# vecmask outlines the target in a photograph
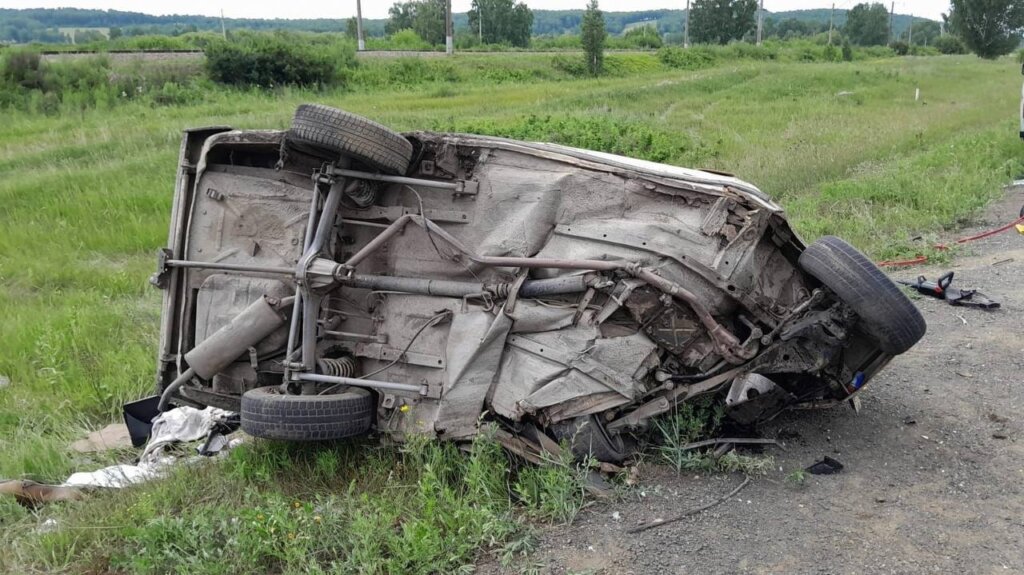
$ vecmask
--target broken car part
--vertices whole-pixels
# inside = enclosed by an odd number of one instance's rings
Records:
[[[919,293],[931,297],[944,300],[951,305],[956,306],[976,307],[983,309],[996,309],[1000,307],[999,303],[992,300],[977,290],[958,289],[951,287],[955,272],[950,271],[942,276],[935,282],[928,281],[922,274],[913,282],[902,280],[896,280],[901,284],[909,286]]]
[[[157,381],[165,404],[210,405],[241,412],[241,428],[255,436],[291,440],[337,439],[375,431],[397,442],[416,435],[463,441],[479,433],[481,417],[535,446],[566,439],[578,453],[620,462],[636,447],[630,435],[681,402],[707,395],[722,401],[728,415],[740,422],[759,422],[791,407],[845,402],[894,357],[908,349],[925,333],[924,320],[902,292],[852,247],[833,237],[805,246],[787,224],[782,209],[757,188],[737,178],[567,147],[473,135],[419,132],[402,135],[362,118],[323,106],[302,105],[289,131],[236,131],[219,127],[185,131],[167,249],[161,251],[153,284],[164,290]]]

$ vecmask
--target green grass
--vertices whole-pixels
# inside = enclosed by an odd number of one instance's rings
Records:
[[[825,233],[840,234],[878,259],[914,254],[915,235],[933,236],[962,225],[1022,170],[1016,124],[1020,76],[1010,59],[988,62],[969,57],[887,59],[849,63],[728,62],[698,71],[674,71],[633,61],[623,62],[621,75],[581,80],[550,71],[551,57],[516,56],[515,72],[480,73],[496,56],[468,56],[449,63],[456,75],[422,78],[400,90],[394,78],[347,91],[312,92],[284,88],[273,92],[217,89],[188,106],[158,106],[139,101],[48,116],[4,110],[0,136],[0,371],[12,384],[0,389],[0,476],[58,482],[70,472],[107,464],[118,455],[81,456],[71,453],[66,444],[85,430],[117,419],[121,404],[152,389],[159,295],[146,281],[165,237],[181,128],[224,123],[241,128],[285,128],[297,103],[315,101],[357,112],[402,130],[430,128],[470,129],[598,148],[685,165],[726,170],[757,184],[787,208],[793,225],[808,240]],[[325,570],[446,572],[471,563],[478,547],[502,554],[505,545],[523,545],[518,518],[523,512],[556,521],[570,520],[580,506],[578,477],[572,471],[508,473],[509,462],[496,454],[460,457],[451,446],[422,445],[413,454],[375,448],[334,446],[325,453],[256,443],[230,458],[147,486],[31,514],[0,499],[0,526],[13,537],[0,553],[0,567],[13,571],[244,572]],[[252,524],[253,514],[276,518],[275,539]],[[32,534],[38,523],[53,516],[62,528],[45,536]],[[483,525],[463,507],[464,503],[489,510]],[[297,543],[280,539],[280,530],[296,533]],[[481,478],[475,484],[466,479],[475,465]]]

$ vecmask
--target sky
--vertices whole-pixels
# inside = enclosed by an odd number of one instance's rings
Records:
[[[68,7],[123,10],[161,15],[174,13],[218,16],[222,8],[226,17],[249,18],[346,18],[355,14],[356,0],[306,0],[295,2],[283,2],[276,0],[177,0],[170,1],[135,0],[0,0],[0,8],[45,8]],[[685,8],[685,0],[599,0],[603,11],[627,11],[666,8]],[[941,13],[948,9],[949,0],[895,0],[896,12],[939,20]],[[814,8],[828,8],[833,0],[763,0],[765,10],[778,11]],[[525,0],[532,9],[567,9],[584,8],[586,0]],[[364,18],[385,18],[393,0],[362,0]],[[470,0],[452,0],[453,12],[465,12],[470,6]],[[849,8],[864,0],[835,0],[836,8]],[[892,0],[882,0],[887,6]]]

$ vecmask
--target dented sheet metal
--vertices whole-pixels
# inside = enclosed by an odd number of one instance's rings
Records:
[[[492,418],[510,429],[542,428],[593,415],[604,438],[642,426],[680,400],[733,389],[728,404],[746,419],[770,416],[793,403],[850,397],[894,355],[881,350],[847,305],[797,262],[805,246],[787,225],[782,208],[757,188],[735,177],[560,146],[471,135],[422,132],[390,135],[368,125],[397,154],[411,143],[408,168],[396,175],[389,155],[378,165],[358,153],[334,155],[295,143],[302,132],[200,130],[186,133],[181,156],[197,169],[180,171],[170,239],[156,283],[165,289],[158,381],[186,402],[234,409],[254,389],[275,389],[283,396],[330,396],[350,387],[366,389],[375,414],[372,426],[399,441],[414,433],[461,440],[477,434],[481,418]],[[263,296],[294,303],[282,327],[262,340],[245,343],[250,351],[212,379],[188,378],[183,355],[206,341]],[[756,398],[763,388],[773,390],[770,404]],[[744,386],[755,375],[769,384]]]

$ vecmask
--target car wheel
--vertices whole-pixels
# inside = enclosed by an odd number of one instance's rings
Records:
[[[406,138],[382,125],[364,118],[338,109],[316,104],[302,104],[297,109],[287,138],[290,142],[302,144],[341,155],[352,157],[379,170],[395,174],[406,174],[413,152],[413,146]]]
[[[257,438],[296,441],[333,440],[362,435],[369,431],[375,407],[374,397],[368,389],[350,388],[345,392],[327,395],[293,395],[280,393],[277,386],[251,389],[242,396],[240,417],[242,430]]]
[[[912,301],[877,267],[860,252],[841,239],[831,236],[825,236],[812,243],[799,257],[799,266],[827,286],[858,315],[868,335],[875,339],[881,350],[894,356],[907,351],[923,337],[926,331],[926,322]]]
[[[637,449],[636,443],[629,437],[623,434],[610,434],[597,415],[579,417],[553,425],[550,430],[557,440],[569,442],[574,455],[585,458],[592,457],[599,461],[617,464],[621,463],[635,454]]]

